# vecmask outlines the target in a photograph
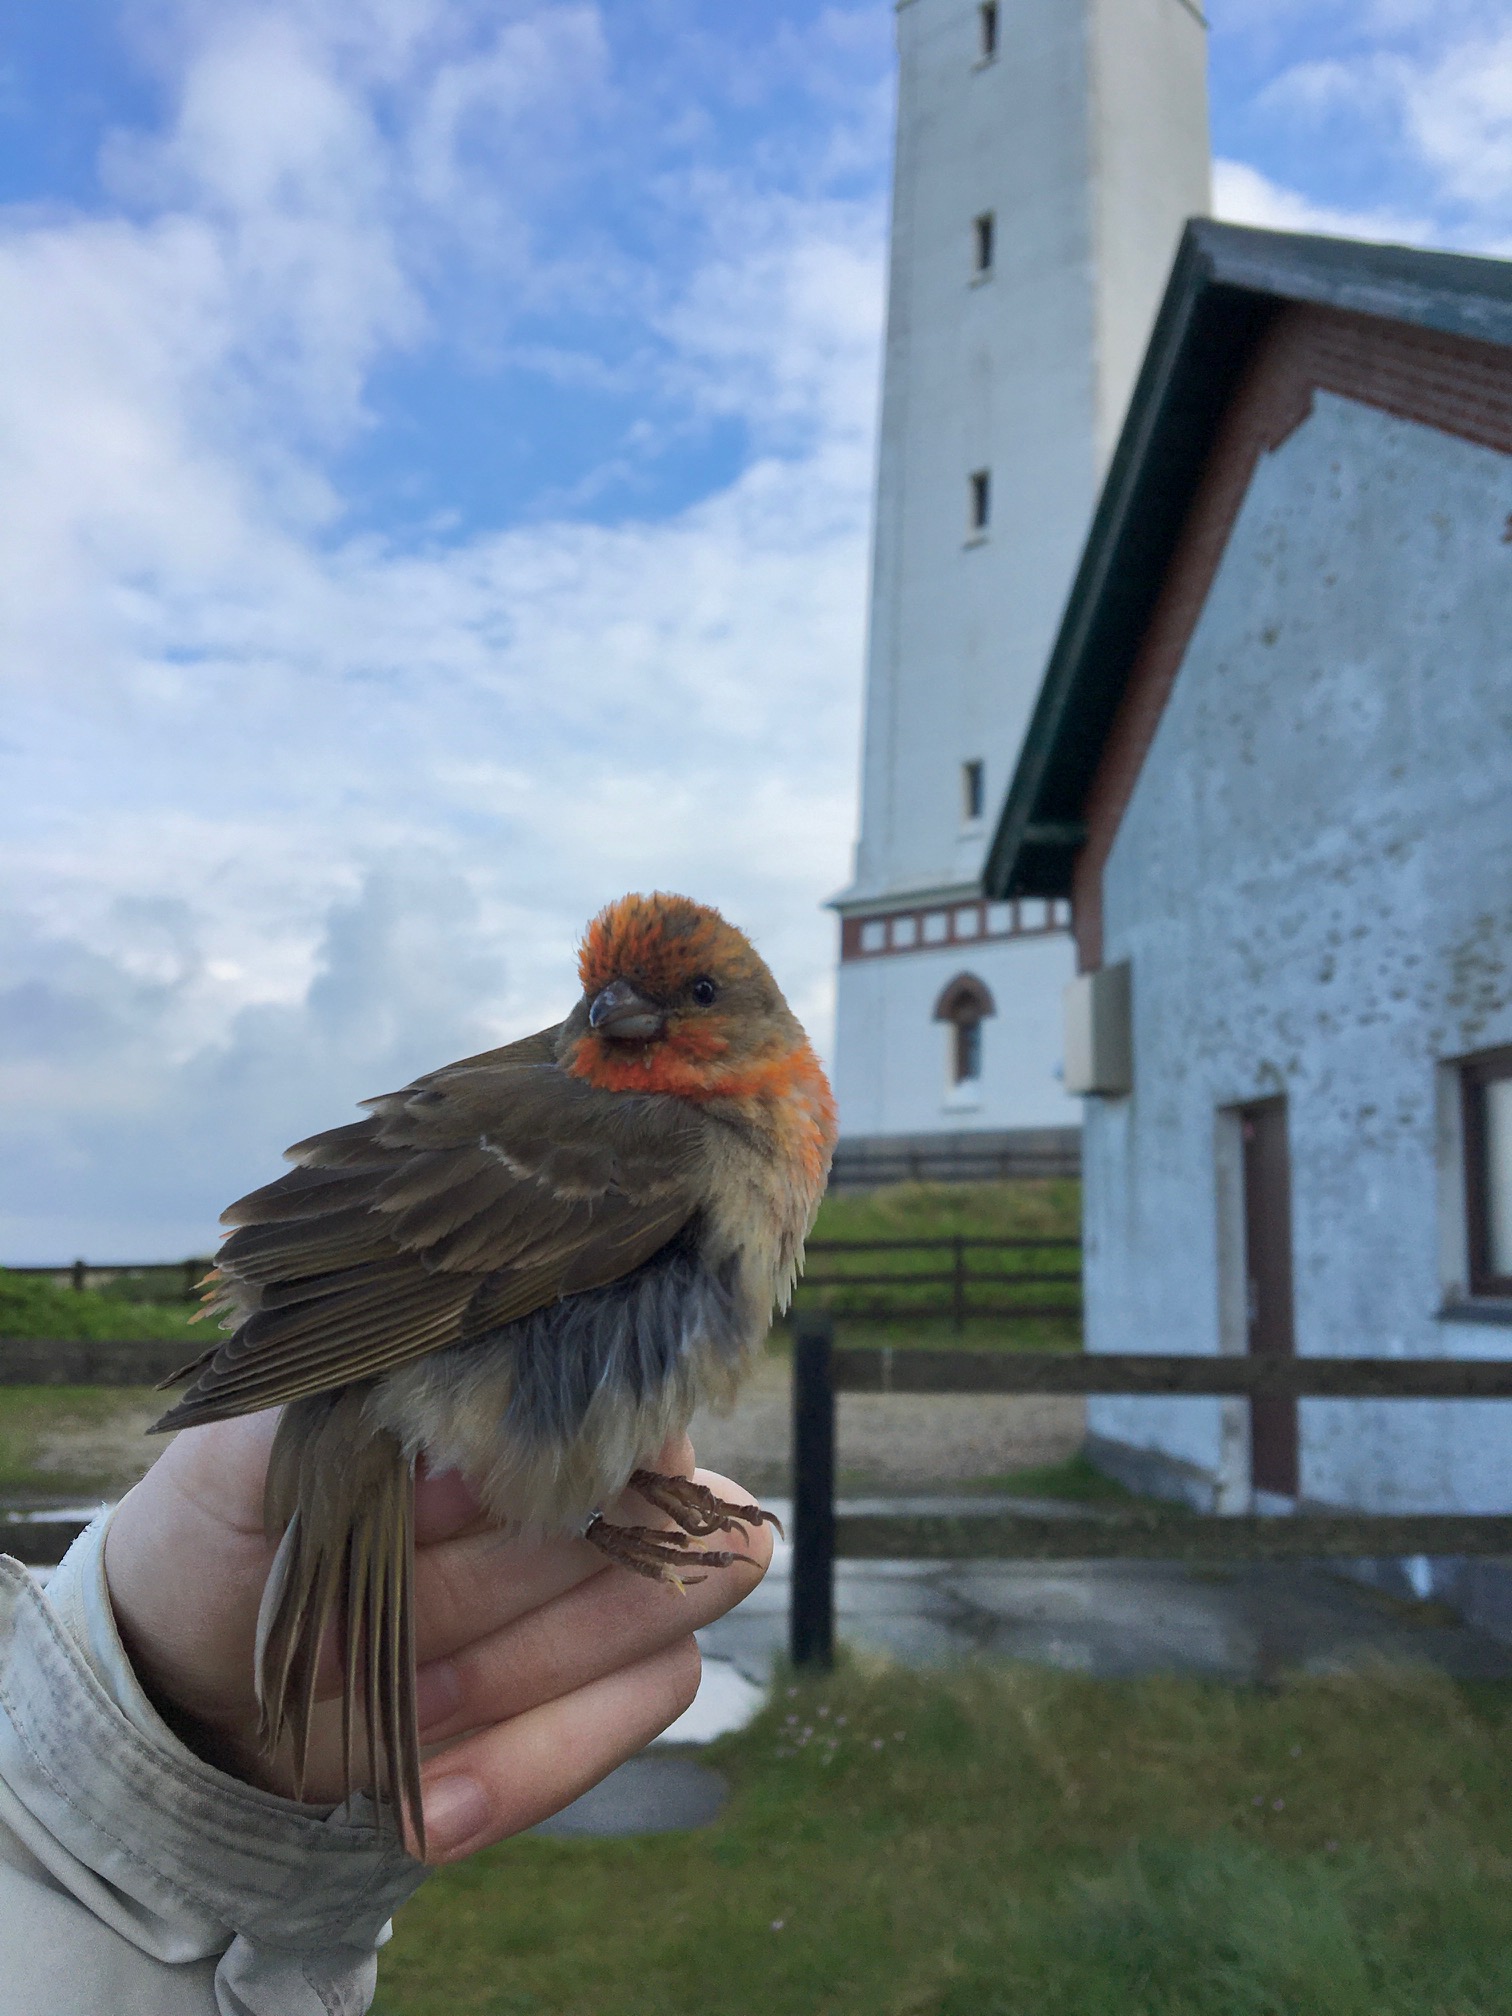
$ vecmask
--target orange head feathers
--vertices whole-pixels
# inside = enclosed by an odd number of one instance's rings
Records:
[[[765,1108],[776,1121],[789,1113],[826,1167],[836,1128],[833,1100],[821,1066],[765,963],[747,938],[715,910],[677,895],[627,895],[604,909],[587,928],[578,957],[584,1000],[566,1027],[563,1062],[572,1073],[606,1090],[667,1093],[699,1101],[730,1100],[748,1109]]]
[[[591,1000],[617,979],[629,982],[651,1000],[673,1009],[698,977],[708,977],[727,984],[763,980],[770,998],[779,1003],[782,999],[766,967],[745,936],[713,909],[686,898],[659,892],[648,897],[632,893],[605,907],[589,924],[579,951],[579,972],[586,999]]]

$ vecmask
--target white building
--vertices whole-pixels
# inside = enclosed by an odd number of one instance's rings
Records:
[[[979,879],[990,814],[1012,769],[1095,498],[1185,219],[1207,209],[1209,184],[1204,25],[1191,0],[903,0],[898,9],[900,71],[888,327],[881,422],[860,824],[853,882],[842,894],[836,1073],[844,1142],[947,1131],[1074,1127],[1079,1112],[1059,1084],[1059,995],[1071,966],[1065,901],[983,904]]]
[[[1069,993],[1068,1077],[1083,1088],[1087,1342],[1089,1350],[1427,1357],[1512,1357],[1512,264],[1199,224],[1183,245],[1002,815],[984,879],[997,898],[1072,899],[1081,976]],[[1378,1512],[1503,1512],[1512,1507],[1512,1403],[1276,1401],[1102,1400],[1089,1408],[1093,1455],[1126,1480],[1226,1511],[1298,1501]],[[1438,1564],[1437,1586],[1496,1629],[1512,1629],[1512,1582],[1503,1566]]]

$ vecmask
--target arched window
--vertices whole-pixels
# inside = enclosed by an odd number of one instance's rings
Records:
[[[958,1086],[980,1080],[982,1054],[981,1025],[984,1019],[995,1014],[995,1003],[986,985],[974,975],[961,973],[948,984],[937,1000],[933,1019],[953,1025],[951,1058],[953,1082]]]

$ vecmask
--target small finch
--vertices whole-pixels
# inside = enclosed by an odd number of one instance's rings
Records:
[[[558,1026],[430,1073],[398,1092],[365,1102],[371,1116],[288,1149],[294,1170],[234,1204],[206,1300],[232,1334],[178,1375],[193,1382],[156,1426],[164,1431],[282,1405],[267,1476],[265,1518],[279,1544],[259,1615],[256,1678],[266,1748],[289,1739],[302,1785],[321,1645],[334,1624],[342,1662],[347,1787],[359,1727],[375,1801],[409,1823],[423,1853],[412,1613],[415,1464],[459,1471],[492,1518],[537,1533],[580,1532],[620,1564],[666,1580],[739,1558],[702,1542],[771,1516],[645,1467],[703,1400],[728,1401],[791,1292],[829,1168],[836,1114],[824,1072],[765,964],[745,937],[714,910],[674,895],[625,896],[591,922],[578,953],[582,997]],[[600,1511],[628,1486],[674,1522],[669,1529],[615,1526]]]

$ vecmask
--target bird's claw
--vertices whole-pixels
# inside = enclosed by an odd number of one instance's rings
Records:
[[[768,1523],[785,1539],[781,1519],[755,1504],[734,1505],[719,1498],[711,1489],[685,1477],[638,1470],[629,1479],[629,1488],[676,1523],[683,1533],[699,1537],[722,1531],[743,1531],[746,1527]]]
[[[755,1504],[736,1505],[720,1499],[711,1489],[684,1477],[639,1470],[629,1479],[629,1488],[674,1523],[668,1528],[615,1525],[596,1513],[585,1528],[584,1537],[614,1561],[652,1579],[667,1582],[681,1590],[704,1576],[685,1577],[680,1571],[692,1564],[704,1568],[724,1568],[752,1558],[740,1550],[706,1547],[705,1537],[720,1532],[738,1533],[745,1539],[748,1527],[770,1522],[781,1534],[781,1521]]]
[[[697,1537],[666,1529],[615,1525],[596,1514],[584,1529],[584,1538],[615,1562],[648,1577],[672,1584],[681,1590],[706,1578],[701,1575],[687,1576],[680,1572],[692,1565],[711,1568],[723,1568],[750,1557],[732,1550],[704,1548]]]

